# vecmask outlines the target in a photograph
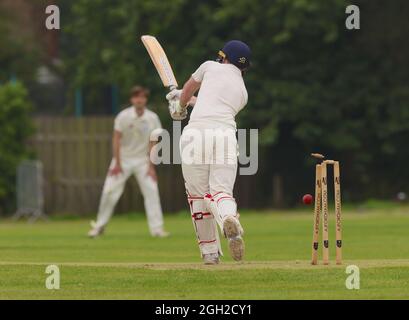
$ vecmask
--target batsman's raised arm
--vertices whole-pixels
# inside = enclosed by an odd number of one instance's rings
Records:
[[[180,98],[180,102],[181,106],[194,105],[196,98],[194,95],[199,89],[201,83],[196,81],[195,81],[192,76],[184,85],[181,94]]]

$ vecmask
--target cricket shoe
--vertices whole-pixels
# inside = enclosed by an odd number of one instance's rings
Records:
[[[170,236],[170,233],[164,230],[159,230],[152,233],[153,238],[154,237],[159,238],[166,238]]]
[[[93,238],[95,238],[103,234],[104,232],[104,227],[98,227],[95,222],[96,221],[91,221],[91,229],[88,233],[88,237]]]
[[[223,224],[223,230],[225,235],[228,240],[229,249],[232,257],[235,261],[240,261],[243,259],[245,248],[244,241],[242,237],[244,233],[243,229],[238,219],[232,216],[229,216],[224,219]]]
[[[205,265],[214,265],[219,264],[220,260],[219,259],[219,253],[212,253],[208,254],[204,254],[203,257],[203,261]]]

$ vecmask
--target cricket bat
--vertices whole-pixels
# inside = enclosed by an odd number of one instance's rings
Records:
[[[171,90],[172,90],[178,87],[178,84],[174,75],[172,68],[164,51],[162,47],[158,41],[154,36],[146,35],[142,35],[141,39],[159,75],[164,86]]]

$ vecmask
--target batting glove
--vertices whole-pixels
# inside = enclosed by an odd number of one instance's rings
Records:
[[[182,90],[175,89],[171,90],[166,96],[166,98],[168,101],[175,100],[179,100],[181,96]]]
[[[169,101],[169,111],[172,118],[172,119],[180,121],[181,120],[185,119],[187,116],[187,108],[180,105],[180,100],[177,99],[177,100],[174,99]]]

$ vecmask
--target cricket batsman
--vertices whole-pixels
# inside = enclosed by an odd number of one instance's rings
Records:
[[[251,52],[249,46],[237,39],[226,43],[219,55],[217,60],[204,62],[184,85],[182,90],[172,90],[166,97],[169,102],[170,114],[174,120],[181,120],[187,117],[187,105],[194,105],[188,125],[184,128],[180,142],[183,175],[192,219],[202,258],[205,264],[218,264],[222,254],[217,225],[227,239],[230,252],[234,260],[239,261],[243,259],[244,251],[243,229],[239,221],[236,202],[233,196],[233,190],[237,169],[237,147],[235,115],[247,105],[248,96],[243,77],[243,73],[250,65]],[[196,100],[193,95],[200,89]]]
[[[136,86],[131,91],[130,101],[132,105],[119,113],[115,120],[113,138],[113,158],[104,185],[101,198],[96,222],[91,222],[92,229],[89,231],[88,236],[93,238],[102,234],[104,229],[112,215],[114,208],[123,192],[126,181],[132,174],[136,178],[143,196],[148,223],[151,235],[155,237],[165,237],[169,235],[164,229],[164,224],[162,212],[155,168],[149,157],[150,151],[154,144],[152,141],[157,141],[157,137],[161,134],[162,130],[159,118],[154,112],[146,108],[149,92],[146,88]]]

